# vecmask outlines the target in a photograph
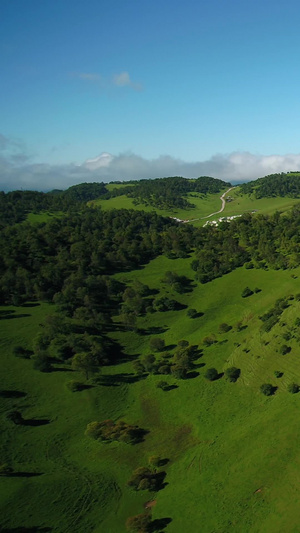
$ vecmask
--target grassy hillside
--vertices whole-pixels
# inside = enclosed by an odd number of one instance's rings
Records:
[[[201,226],[208,220],[216,220],[222,216],[240,215],[249,212],[256,212],[259,214],[271,214],[277,211],[288,212],[295,204],[299,203],[299,199],[286,197],[263,198],[257,199],[253,194],[242,194],[240,189],[237,185],[228,195],[231,200],[226,202],[224,211],[217,215],[207,218],[210,214],[218,212],[221,208],[222,204],[220,199],[221,193],[203,195],[198,193],[188,194],[185,198],[190,202],[195,204],[195,208],[187,209],[159,209],[152,206],[140,203],[136,204],[133,199],[124,195],[108,199],[98,199],[90,202],[90,205],[101,206],[102,210],[119,209],[129,209],[142,210],[148,212],[156,212],[160,215],[168,217],[176,217],[185,220],[190,220],[193,225],[197,226]]]
[[[137,279],[203,314],[193,319],[187,317],[187,310],[150,313],[138,319],[138,331],[116,331],[110,335],[121,343],[127,356],[123,364],[104,367],[103,372],[90,388],[72,394],[64,384],[71,379],[82,379],[78,372],[73,372],[68,365],[54,365],[57,371],[42,373],[33,369],[32,361],[16,357],[11,350],[19,343],[28,349],[45,316],[55,310],[48,304],[33,307],[1,308],[1,415],[4,431],[1,443],[2,462],[12,465],[16,475],[1,478],[1,527],[8,532],[17,528],[49,528],[43,530],[106,533],[124,533],[126,517],[142,512],[146,502],[155,498],[156,504],[152,509],[152,519],[172,519],[163,530],[169,533],[185,531],[218,531],[297,532],[299,516],[298,475],[298,424],[300,395],[288,393],[287,388],[291,382],[300,383],[299,330],[296,320],[300,315],[300,303],[297,298],[290,299],[277,324],[268,332],[263,332],[260,317],[272,308],[277,299],[298,293],[300,268],[291,271],[237,270],[208,284],[194,286],[192,292],[178,295],[160,281],[166,271],[170,270],[192,277],[188,259],[171,260],[161,256],[140,270],[115,275],[128,283]],[[184,338],[200,349],[190,379],[178,380],[171,376],[162,376],[174,388],[165,392],[156,387],[162,375],[136,376],[131,361],[150,352],[149,341],[154,335],[164,338],[168,351],[173,352],[175,343]],[[83,435],[88,422],[107,419],[123,419],[149,431],[142,443],[133,446],[123,443],[100,443]],[[169,460],[162,469],[166,472],[166,486],[155,494],[144,491],[135,492],[125,485],[135,468],[146,465],[153,454]],[[232,364],[241,369],[241,375],[235,384],[228,382],[222,374]],[[5,417],[10,410],[19,410],[28,424],[19,427]],[[279,388],[273,396],[267,397],[260,392],[261,383],[270,383]],[[212,382],[205,379],[205,370],[215,366],[220,378]],[[262,290],[243,299],[241,293],[245,286]],[[220,333],[219,326],[226,321],[233,328],[226,333]],[[215,342],[208,347],[203,342],[204,337],[215,335]],[[282,356],[280,348],[284,343],[292,349]],[[282,372],[282,377],[275,378],[274,370]]]
[[[188,209],[162,209],[156,208],[150,205],[146,205],[142,203],[135,204],[133,199],[124,195],[108,199],[109,200],[99,199],[89,203],[92,205],[101,206],[101,208],[105,210],[114,209],[123,209],[121,208],[129,209],[142,210],[148,212],[157,212],[158,215],[169,217],[176,217],[182,219],[198,219],[206,216],[215,211],[217,211],[221,208],[220,193],[204,195],[196,193],[186,195],[187,200],[194,204],[197,207]],[[201,221],[197,220],[196,225],[202,225]]]

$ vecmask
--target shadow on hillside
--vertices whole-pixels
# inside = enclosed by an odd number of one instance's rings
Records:
[[[175,349],[177,345],[175,344],[172,344],[165,346],[163,350],[163,352],[167,352],[174,349],[174,347]]]
[[[147,335],[162,334],[168,330],[170,328],[164,327],[156,327],[154,326],[147,329],[141,328],[138,329],[138,334],[141,335]]]
[[[186,380],[195,378],[199,376],[199,372],[195,371],[190,371],[192,372],[188,372],[185,379],[186,379]]]
[[[156,519],[152,521],[150,526],[149,531],[151,533],[159,532],[163,533],[163,530],[172,522],[172,518],[159,518],[161,519]]]
[[[165,386],[163,390],[167,392],[178,388],[178,385],[172,384],[174,385],[170,385],[166,387]]]
[[[46,533],[47,531],[51,531],[54,529],[51,527],[22,527],[4,528],[0,526],[0,529],[1,533]]]
[[[21,425],[26,426],[30,426],[35,427],[40,426],[47,425],[51,422],[50,421],[49,419],[23,419],[23,421]]]
[[[40,303],[25,303],[21,305],[23,306],[22,307],[28,308],[32,308],[40,306]]]
[[[39,472],[13,472],[11,473],[6,475],[6,477],[22,477],[26,478],[37,477],[43,475],[43,473]]]
[[[135,383],[147,377],[147,373],[140,376],[132,373],[131,374],[121,373],[120,374],[106,375],[102,375],[97,378],[97,384],[98,384],[102,386],[112,386],[114,387],[119,386],[124,383],[129,383],[127,384]]]
[[[26,396],[28,394],[26,393],[21,391],[15,390],[0,390],[0,397],[3,398],[21,398]]]
[[[22,314],[10,314],[11,312],[10,311],[6,311],[3,315],[1,311],[0,318],[0,320],[15,319],[27,317],[29,317],[32,315],[24,313]],[[14,310],[12,313],[15,313]]]
[[[207,364],[205,363],[197,363],[199,364],[194,364],[194,367],[197,368],[202,368]]]

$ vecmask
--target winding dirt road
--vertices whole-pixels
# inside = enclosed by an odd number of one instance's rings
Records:
[[[222,212],[224,212],[223,211],[225,207],[226,201],[225,202],[225,197],[231,190],[235,188],[236,187],[232,187],[228,189],[228,190],[224,192],[220,198],[221,202],[222,202],[222,206],[220,210],[204,217],[201,217],[201,221],[203,219],[209,218]]]

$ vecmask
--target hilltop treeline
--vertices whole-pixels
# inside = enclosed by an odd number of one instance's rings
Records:
[[[296,198],[300,197],[300,175],[294,175],[291,173],[287,174],[283,173],[279,173],[275,174],[272,174],[244,184],[239,187],[242,194],[253,194],[258,199],[266,197],[287,196],[292,198]]]
[[[14,296],[23,299],[34,298],[51,300],[55,294],[64,290],[67,283],[70,292],[70,281],[78,288],[85,285],[87,276],[107,275],[120,270],[128,270],[140,266],[163,252],[183,256],[188,252],[191,242],[192,227],[183,226],[177,227],[174,221],[149,213],[125,210],[103,212],[98,209],[86,208],[80,213],[71,213],[60,219],[55,219],[40,225],[31,225],[27,223],[4,228],[1,233],[0,242],[2,252],[1,277],[0,283],[1,299],[3,303],[11,302]]]
[[[289,216],[280,216],[279,212],[271,216],[253,216],[249,214],[233,221],[229,224],[224,222],[218,227],[196,228],[190,225],[180,225],[170,219],[143,212],[130,210],[116,210],[105,212],[97,209],[85,208],[79,213],[70,213],[62,218],[54,219],[47,223],[32,226],[28,223],[6,227],[2,230],[0,240],[2,259],[0,270],[0,293],[2,303],[10,303],[15,301],[36,298],[51,301],[57,293],[64,293],[64,299],[86,285],[89,277],[91,294],[96,291],[97,282],[92,281],[93,277],[109,275],[117,271],[137,268],[160,254],[164,254],[171,258],[187,257],[191,250],[195,251],[195,258],[191,264],[198,280],[204,283],[221,276],[244,264],[249,268],[294,268],[300,264],[300,207],[295,207]]]
[[[0,191],[0,228],[25,220],[28,213],[32,212],[36,213],[47,210],[68,212],[80,208],[80,204],[84,204],[89,201],[99,197],[107,192],[105,185],[102,183],[82,183],[82,184],[71,187],[65,191],[56,190],[48,193],[33,191],[14,191],[6,193]]]
[[[151,205],[157,208],[166,209],[178,208],[183,209],[193,208],[196,206],[184,197],[189,193],[200,193],[205,195],[209,193],[218,193],[231,184],[215,178],[204,176],[194,180],[178,177],[161,178],[152,180],[140,180],[131,186],[129,185],[118,189],[114,189],[103,197],[108,198],[125,194],[129,197],[134,199],[134,203],[141,203],[147,205]]]

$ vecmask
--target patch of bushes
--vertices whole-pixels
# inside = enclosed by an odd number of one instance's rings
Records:
[[[123,421],[119,421],[115,423],[113,420],[109,419],[102,422],[95,421],[88,424],[85,433],[85,435],[97,440],[106,441],[119,441],[127,443],[134,444],[142,441],[144,436],[146,432],[142,429],[135,425],[129,425]]]

